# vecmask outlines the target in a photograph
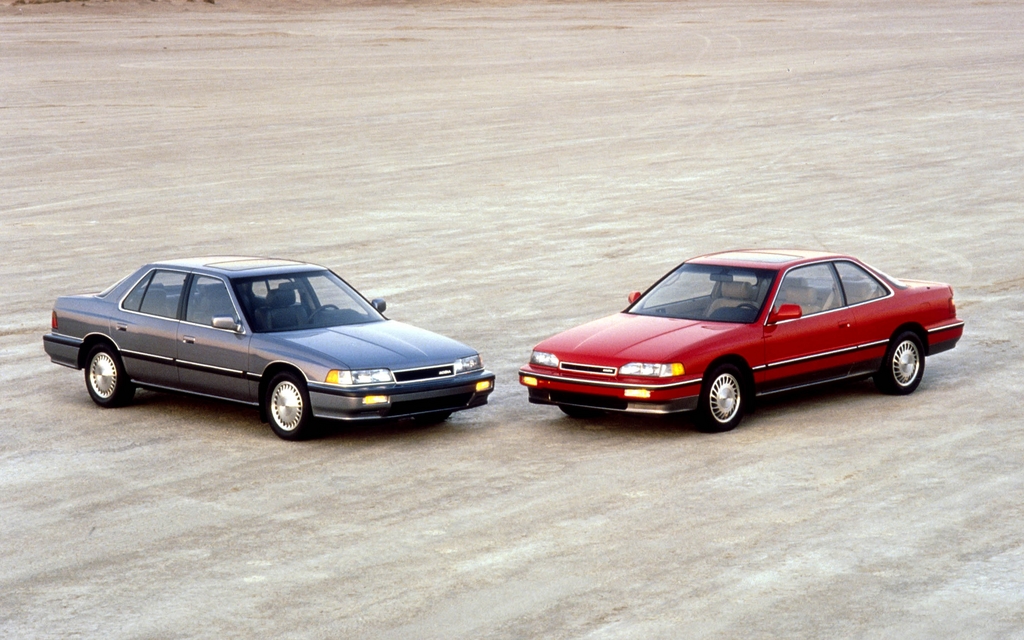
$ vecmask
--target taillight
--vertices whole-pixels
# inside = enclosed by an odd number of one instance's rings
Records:
[[[956,308],[954,300],[953,291],[951,286],[949,290],[950,296],[948,302],[949,311],[950,317],[956,317]]]
[[[57,315],[55,310],[52,311],[51,322],[51,327],[54,331],[58,329],[58,322]]]

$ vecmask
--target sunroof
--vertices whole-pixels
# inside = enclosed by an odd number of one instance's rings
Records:
[[[262,258],[250,258],[246,259],[238,259],[219,262],[208,263],[207,266],[214,267],[228,271],[236,271],[274,267],[301,264],[290,260]]]
[[[708,257],[715,259],[752,262],[777,263],[782,263],[791,261],[800,257],[798,256],[778,253],[760,252],[728,252],[713,255]]]

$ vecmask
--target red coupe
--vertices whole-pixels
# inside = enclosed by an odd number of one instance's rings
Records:
[[[913,392],[921,382],[927,357],[953,348],[962,335],[964,323],[957,318],[952,288],[946,284],[894,279],[847,255],[794,250],[741,250],[701,256],[684,262],[643,293],[629,294],[630,306],[622,312],[563,332],[539,343],[519,375],[532,403],[555,405],[571,417],[590,417],[607,411],[664,414],[696,410],[699,429],[714,432],[732,430],[752,407],[752,398],[820,383],[873,376],[876,386],[885,393],[903,395]]]

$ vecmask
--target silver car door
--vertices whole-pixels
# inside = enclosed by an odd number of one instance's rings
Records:
[[[178,374],[175,360],[177,352],[178,315],[183,286],[187,276],[186,272],[162,269],[156,269],[141,280],[121,302],[117,314],[112,319],[111,334],[120,351],[126,369],[130,377],[138,382],[173,388],[178,388]]]
[[[253,401],[245,374],[248,357],[250,334],[242,325],[241,317],[224,281],[211,276],[195,275],[192,281],[186,301],[183,319],[178,328],[178,363],[179,377],[182,388],[189,391],[248,402]],[[226,317],[232,319],[237,329],[213,327],[213,319]]]

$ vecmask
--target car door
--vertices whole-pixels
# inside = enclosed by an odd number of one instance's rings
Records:
[[[765,392],[844,377],[849,374],[856,350],[856,339],[853,314],[845,305],[845,299],[831,263],[823,262],[791,269],[784,277],[773,304],[773,311],[783,304],[795,304],[801,307],[802,317],[766,324],[764,331],[765,369],[761,387]]]
[[[853,365],[853,373],[872,373],[878,370],[883,359],[893,327],[899,323],[899,317],[884,300],[891,297],[892,291],[862,267],[850,261],[835,261],[835,266],[843,288],[847,304],[854,316],[857,330],[858,356]]]
[[[178,373],[181,387],[188,391],[248,402],[252,400],[248,381],[245,376],[247,366],[250,335],[243,327],[239,313],[225,281],[213,276],[194,275],[190,282],[182,319],[178,329]],[[232,318],[237,329],[213,327],[213,318]]]
[[[154,269],[141,279],[122,301],[117,314],[111,321],[111,334],[120,351],[127,373],[134,380],[141,383],[173,388],[178,387],[178,374],[175,362],[177,351],[178,320],[184,285],[187,276],[186,272],[167,269]]]

